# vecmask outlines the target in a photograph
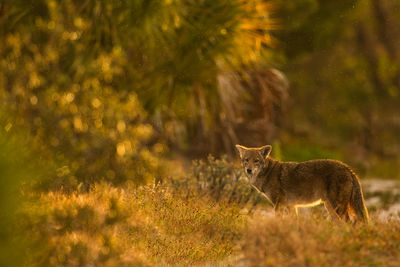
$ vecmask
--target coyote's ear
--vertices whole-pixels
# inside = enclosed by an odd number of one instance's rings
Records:
[[[237,144],[237,145],[234,146],[237,148],[237,149],[239,153],[240,158],[242,158],[243,153],[247,148],[243,146]]]
[[[259,149],[259,151],[263,158],[266,158],[270,153],[272,149],[272,146],[270,145],[266,145],[264,146]]]

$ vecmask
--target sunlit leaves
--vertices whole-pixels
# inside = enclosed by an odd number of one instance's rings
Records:
[[[43,149],[43,153],[60,165],[55,178],[50,177],[44,183],[48,185],[70,187],[82,183],[87,184],[97,180],[104,179],[117,183],[132,180],[136,182],[145,182],[151,180],[160,170],[161,160],[152,156],[152,150],[145,147],[153,136],[153,128],[145,123],[146,115],[134,91],[138,89],[139,81],[130,79],[127,55],[129,44],[125,38],[129,38],[117,24],[110,24],[108,19],[130,24],[123,2],[97,1],[89,1],[83,2],[42,0],[32,8],[21,1],[16,1],[7,16],[15,21],[12,29],[8,23],[1,26],[6,30],[6,42],[0,43],[0,66],[2,70],[1,91],[5,92],[0,99],[4,105],[18,117],[16,124],[28,128]],[[133,68],[132,78],[136,78],[142,74]]]
[[[0,84],[6,93],[2,101],[21,118],[20,124],[28,127],[37,139],[42,141],[49,153],[55,153],[54,157],[64,165],[70,164],[71,174],[87,182],[108,176],[115,181],[130,179],[145,181],[158,161],[152,158],[152,149],[144,149],[147,143],[156,143],[153,138],[153,129],[146,121],[146,111],[159,116],[159,125],[171,128],[174,135],[184,136],[201,128],[205,132],[215,126],[215,116],[220,113],[220,101],[218,91],[218,76],[221,72],[241,69],[246,65],[257,64],[262,52],[272,44],[269,32],[276,28],[276,23],[270,16],[271,6],[268,2],[261,0],[244,1],[240,0],[212,0],[196,1],[192,0],[72,1],[37,0],[29,6],[23,0],[12,3],[1,26],[4,31],[6,42],[0,44],[2,79]],[[180,126],[176,121],[185,121]],[[137,178],[133,170],[138,170]]]

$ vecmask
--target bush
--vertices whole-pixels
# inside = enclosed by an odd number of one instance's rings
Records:
[[[155,141],[151,139],[153,132],[141,107],[151,114],[159,135],[178,145],[188,148],[194,146],[199,135],[203,140],[203,151],[207,150],[205,140],[215,140],[214,136],[223,132],[220,121],[226,109],[240,106],[238,100],[230,100],[219,91],[221,75],[231,72],[235,73],[259,61],[270,43],[269,30],[276,28],[275,20],[270,17],[271,5],[263,0],[243,1],[239,0],[173,1],[150,0],[118,1],[101,0],[97,1],[7,0],[0,3],[0,70],[0,103],[16,114],[19,124],[27,127],[46,149],[54,154],[48,157],[57,158],[63,168],[62,173],[70,172],[68,178],[61,179],[67,184],[89,183],[100,178],[118,183],[129,179],[144,183],[152,172],[154,161],[147,159],[162,149],[162,144],[157,144],[155,149],[145,149],[144,145],[154,145]],[[131,154],[135,162],[151,165],[148,171],[142,168],[130,170],[129,160],[121,160],[120,155]],[[239,95],[241,100],[246,94],[244,89],[235,89],[232,95]],[[132,134],[138,126],[140,134]],[[230,86],[228,92],[237,87]],[[222,108],[222,101],[228,107]]]
[[[106,1],[87,1],[86,2],[41,0],[29,5],[24,0],[1,4],[0,27],[2,39],[0,46],[0,105],[6,108],[14,118],[12,125],[27,129],[40,147],[39,156],[44,161],[54,161],[59,166],[56,177],[52,176],[42,183],[45,188],[76,188],[79,184],[88,185],[100,180],[106,180],[115,184],[119,184],[129,180],[139,183],[146,183],[162,172],[162,162],[159,158],[165,151],[165,145],[154,140],[154,131],[147,121],[147,117],[133,89],[140,78],[138,72],[128,74],[130,63],[127,59],[127,52],[122,46],[123,27],[117,27],[111,31],[106,19],[115,20],[119,13],[128,22],[126,11],[136,10],[140,8],[125,9],[122,2],[112,5]]]
[[[243,176],[243,170],[234,165],[234,163],[227,161],[226,157],[222,157],[221,159],[216,159],[210,155],[206,161],[200,160],[192,162],[192,174],[180,179],[176,179],[172,180],[172,188],[177,188],[180,190],[185,190],[188,195],[193,194],[207,195],[216,201],[231,203],[234,203],[242,207],[248,204],[253,207],[260,202],[266,202],[265,197],[258,193],[247,181]]]

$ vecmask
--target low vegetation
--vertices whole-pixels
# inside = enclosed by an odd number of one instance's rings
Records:
[[[18,233],[17,239],[28,244],[24,265],[33,266],[78,266],[93,265],[110,266],[209,265],[232,266],[375,266],[396,266],[400,259],[400,222],[395,220],[384,222],[378,221],[372,212],[372,222],[367,225],[334,224],[328,219],[324,209],[315,208],[307,214],[301,213],[299,218],[288,215],[275,217],[270,206],[248,187],[233,164],[209,157],[208,161],[196,162],[193,166],[193,173],[181,178],[168,179],[155,185],[139,186],[128,184],[118,186],[104,182],[93,185],[90,190],[56,191],[30,196],[31,201],[25,201],[19,210]]]
[[[369,225],[356,226],[345,224],[336,225],[329,221],[319,217],[298,219],[291,217],[281,218],[258,216],[251,219],[242,243],[242,260],[245,266],[398,266],[400,258],[400,224],[397,220],[386,223],[379,222],[374,219]]]
[[[36,205],[25,206],[24,218],[19,225],[24,231],[25,238],[33,242],[27,261],[29,266],[72,266],[93,265],[112,266],[193,265],[212,264],[248,266],[390,266],[396,266],[400,259],[400,221],[379,222],[372,215],[372,222],[367,225],[334,224],[319,211],[297,218],[291,216],[277,217],[260,207],[249,213],[237,204],[224,201],[217,202],[211,198],[197,193],[188,194],[184,191],[170,190],[169,185],[117,188],[108,184],[97,184],[90,192],[69,194],[61,193],[50,193],[42,195]]]
[[[231,255],[236,240],[240,238],[245,225],[245,217],[241,216],[237,205],[228,205],[224,202],[218,203],[205,197],[200,198],[195,194],[189,195],[184,192],[171,191],[165,186],[152,186],[117,188],[107,184],[97,184],[88,193],[53,193],[43,194],[35,205],[29,203],[23,212],[25,217],[20,226],[28,235],[28,239],[34,242],[28,258],[28,265],[39,266],[74,266],[97,265],[108,266],[170,264],[178,263],[184,265],[209,261],[217,262]]]

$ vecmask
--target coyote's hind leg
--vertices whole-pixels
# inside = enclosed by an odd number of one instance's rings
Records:
[[[338,222],[340,221],[340,218],[338,214],[335,209],[334,209],[329,201],[324,201],[324,205],[326,209],[330,215],[333,221]]]

